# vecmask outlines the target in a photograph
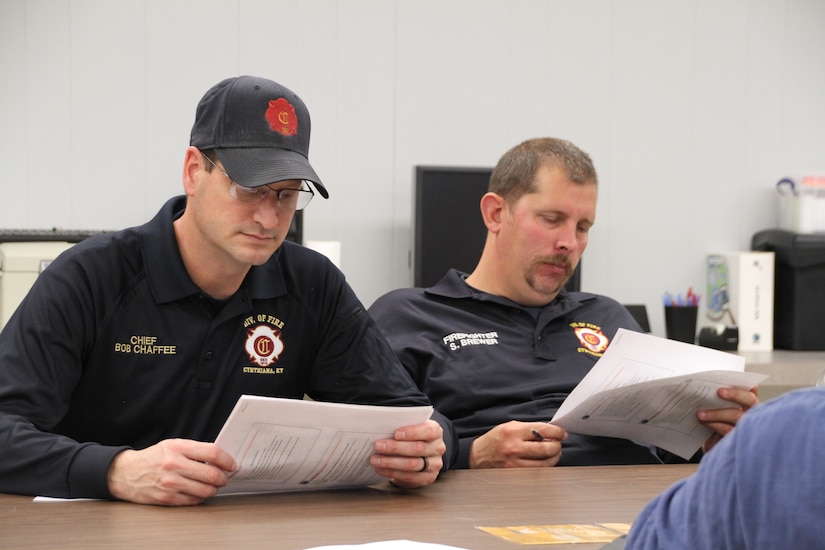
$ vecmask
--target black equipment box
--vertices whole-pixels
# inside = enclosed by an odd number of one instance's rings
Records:
[[[800,234],[778,229],[770,229],[756,233],[752,239],[752,249],[758,251],[773,251],[775,255],[774,324],[774,347],[795,350],[825,350],[825,234]]]

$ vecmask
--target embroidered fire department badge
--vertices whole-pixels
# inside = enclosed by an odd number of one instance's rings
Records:
[[[293,105],[283,98],[275,100],[270,100],[268,108],[265,115],[271,129],[280,133],[285,136],[297,135],[298,121]]]
[[[284,345],[280,337],[281,333],[279,329],[274,329],[267,325],[258,325],[249,330],[245,344],[245,349],[249,355],[250,361],[262,367],[270,365],[278,361],[278,359],[284,348]]]
[[[582,346],[592,353],[601,354],[607,349],[610,340],[603,334],[600,328],[589,326],[581,326],[575,328],[574,331]]]

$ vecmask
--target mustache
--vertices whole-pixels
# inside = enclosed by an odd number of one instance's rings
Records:
[[[536,259],[533,265],[548,264],[564,268],[566,277],[571,277],[573,273],[573,267],[568,256],[563,254],[557,254],[549,256],[543,256]]]

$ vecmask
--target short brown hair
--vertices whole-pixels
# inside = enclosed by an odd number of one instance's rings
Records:
[[[538,169],[547,162],[558,165],[567,171],[567,176],[571,181],[581,184],[590,183],[597,184],[598,180],[595,168],[589,155],[567,140],[546,137],[527,140],[507,151],[501,158],[492,172],[488,190],[501,196],[510,203],[517,201],[521,196],[535,190],[535,176]]]

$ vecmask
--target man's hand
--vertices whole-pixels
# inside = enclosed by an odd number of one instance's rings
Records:
[[[728,408],[697,410],[697,419],[704,425],[710,428],[715,432],[702,446],[702,451],[707,452],[732,430],[745,412],[759,403],[757,387],[748,390],[744,390],[728,387],[719,388],[717,393],[719,397],[731,402],[733,406]]]
[[[475,440],[470,450],[469,463],[471,468],[534,467],[554,466],[560,461],[562,449],[561,442],[567,439],[567,432],[560,427],[541,422],[530,422],[510,421],[496,426]]]
[[[173,506],[195,505],[216,494],[218,488],[224,486],[237,467],[233,457],[214,444],[182,439],[169,439],[140,451],[126,450],[117,455],[110,466],[108,474],[109,489],[113,496],[119,499],[138,503]]]
[[[370,458],[370,462],[378,474],[388,478],[391,482],[400,487],[411,488],[429,485],[435,481],[443,465],[442,457],[447,448],[443,440],[443,431],[440,425],[432,419],[421,424],[399,428],[394,434],[394,439],[383,439],[375,442],[375,453]]]

